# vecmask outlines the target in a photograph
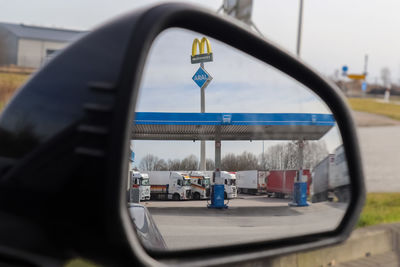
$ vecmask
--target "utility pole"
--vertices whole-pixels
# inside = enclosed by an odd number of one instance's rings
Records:
[[[299,0],[299,16],[298,27],[297,44],[296,53],[299,58],[300,56],[301,44],[302,26],[303,8],[303,0]]]

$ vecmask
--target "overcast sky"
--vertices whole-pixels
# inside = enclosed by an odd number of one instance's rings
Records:
[[[364,58],[365,53],[369,55],[369,82],[373,81],[380,76],[380,70],[384,67],[390,67],[393,81],[398,82],[400,77],[400,33],[400,1],[355,0],[351,1],[339,0],[305,0],[302,51],[302,58],[313,67],[326,75],[333,75],[335,69],[340,69],[345,64],[349,66],[349,71],[355,73],[363,72]],[[66,1],[56,0],[0,0],[0,20],[4,22],[22,23],[87,30],[119,14],[150,4],[160,2],[149,0],[116,0],[112,1],[98,0],[70,0]],[[254,22],[267,38],[279,44],[289,51],[295,52],[298,14],[298,1],[294,0],[277,1],[267,0],[254,0],[253,15]],[[216,11],[223,1],[215,0],[191,1]]]
[[[331,112],[319,98],[306,87],[270,66],[253,58],[214,39],[208,38],[211,44],[214,60],[213,62],[205,63],[205,68],[214,78],[206,89],[205,112],[226,113],[316,113],[331,114]],[[200,33],[175,28],[165,31],[157,37],[151,48],[144,71],[137,108],[138,112],[200,112],[200,89],[191,78],[197,70],[200,64],[190,64],[190,49],[194,39],[204,37]],[[182,158],[190,154],[199,155],[199,142],[194,143],[190,141],[134,141],[133,147],[137,157],[137,162],[148,153],[153,154],[165,159]],[[229,153],[239,154],[246,151],[259,155],[262,151],[262,142],[253,141],[223,141],[222,146],[222,155]],[[330,153],[341,143],[335,127],[323,139]],[[207,154],[209,158],[213,158],[214,152],[214,142],[207,142]],[[264,145],[265,149],[277,143],[276,141],[266,141]]]

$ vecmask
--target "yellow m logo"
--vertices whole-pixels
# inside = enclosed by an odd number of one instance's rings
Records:
[[[192,47],[191,63],[194,64],[213,61],[213,57],[210,43],[208,39],[204,37],[203,37],[200,42],[199,39],[195,38],[193,42]],[[207,53],[205,53],[205,46],[207,46]],[[197,47],[199,47],[199,54],[197,54]]]
[[[204,49],[206,44],[207,48],[207,54],[208,54],[212,53],[211,46],[209,41],[207,38],[203,37],[200,42],[199,39],[195,38],[192,45],[192,56],[195,56],[197,53],[197,47],[199,47],[199,54],[204,54]]]

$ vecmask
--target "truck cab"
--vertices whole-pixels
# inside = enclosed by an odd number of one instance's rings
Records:
[[[236,174],[232,172],[222,171],[221,172],[221,178],[223,179],[224,183],[224,187],[225,191],[224,196],[226,199],[230,199],[238,197],[237,196],[236,175]]]
[[[179,172],[171,172],[170,177],[169,193],[172,194],[172,199],[175,200],[184,200],[191,199],[192,197],[192,192],[191,181],[190,177],[187,173]]]
[[[202,199],[209,199],[210,195],[210,177],[205,175],[205,173],[197,171],[193,171],[189,173],[189,174],[191,181],[192,194],[192,198],[197,200]]]
[[[134,171],[135,172],[132,172],[131,180],[131,184],[133,188],[139,188],[140,200],[150,200],[150,185],[149,178],[148,174]]]

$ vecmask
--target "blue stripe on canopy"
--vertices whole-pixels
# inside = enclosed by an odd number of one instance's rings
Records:
[[[221,140],[295,140],[301,138],[305,140],[314,140],[320,138],[335,125],[335,120],[332,114],[298,113],[174,113],[152,112],[136,112],[132,135],[132,139],[165,140],[214,140],[217,138]]]

